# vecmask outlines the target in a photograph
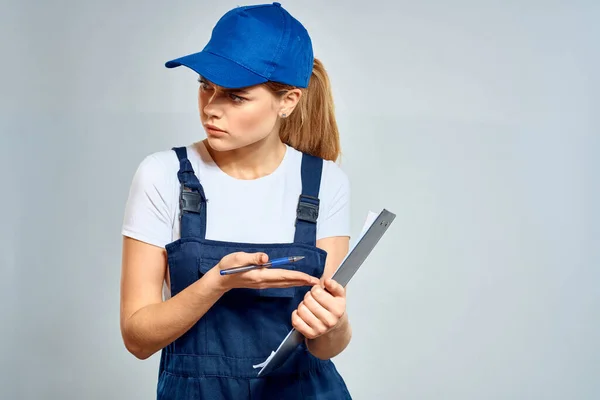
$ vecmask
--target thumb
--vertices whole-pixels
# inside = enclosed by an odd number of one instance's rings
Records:
[[[254,264],[259,264],[264,263],[268,261],[268,257],[266,253],[260,252],[254,253],[237,252],[226,255],[219,264],[222,269],[232,268],[233,267],[244,266]]]
[[[259,252],[257,253],[253,253],[252,256],[253,260],[249,263],[252,264],[262,264],[268,262],[269,258],[267,254],[265,253]]]
[[[333,296],[338,297],[344,297],[345,295],[345,288],[333,279],[326,279],[325,282],[325,287]]]
[[[268,256],[265,252],[248,253],[244,252],[236,253],[235,261],[239,266],[255,264],[260,264],[264,263],[268,261]]]

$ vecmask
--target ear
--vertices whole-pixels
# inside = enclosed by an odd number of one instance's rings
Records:
[[[295,89],[291,89],[287,91],[280,97],[279,112],[279,116],[285,115],[289,117],[297,105],[302,95],[302,91],[296,87]]]

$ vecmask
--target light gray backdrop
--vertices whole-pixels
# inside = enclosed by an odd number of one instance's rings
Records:
[[[354,326],[354,339],[347,351],[335,360],[356,399],[596,399],[600,397],[599,188],[600,153],[599,84],[600,3],[596,1],[368,1],[293,1],[282,3],[306,25],[313,36],[315,50],[332,75],[344,153],[341,165],[352,179],[353,231],[357,234],[368,210],[390,209],[399,215],[390,232],[349,286],[349,313]],[[149,399],[154,397],[158,356],[141,362],[125,351],[119,330],[120,228],[126,196],[134,169],[146,154],[204,138],[197,116],[195,75],[187,69],[165,70],[165,60],[202,49],[217,18],[240,2],[229,1],[15,1],[3,2],[0,13],[0,79],[1,247],[2,297],[0,398],[9,399]]]

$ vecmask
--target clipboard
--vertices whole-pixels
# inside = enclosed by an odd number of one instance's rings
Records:
[[[331,278],[345,287],[375,247],[397,216],[384,208],[379,214],[370,213],[364,227],[358,240],[340,264]],[[279,346],[263,363],[252,366],[255,368],[261,368],[258,373],[258,377],[264,376],[281,366],[304,340],[304,336],[293,328],[284,339]]]

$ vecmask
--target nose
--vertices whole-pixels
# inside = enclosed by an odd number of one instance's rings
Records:
[[[211,95],[201,95],[199,100],[201,109],[204,114],[209,118],[211,117],[218,118],[222,117],[222,112],[221,108],[218,103],[218,96],[217,91],[212,91]]]

